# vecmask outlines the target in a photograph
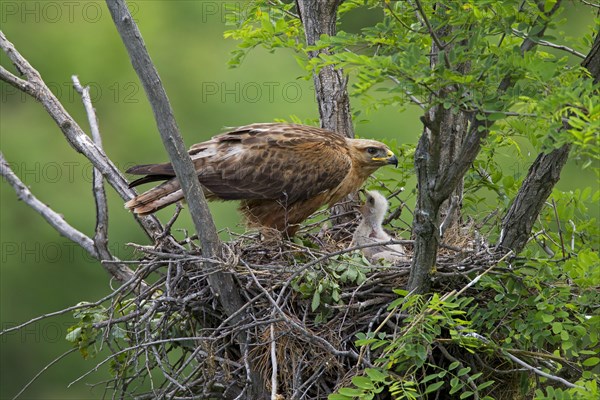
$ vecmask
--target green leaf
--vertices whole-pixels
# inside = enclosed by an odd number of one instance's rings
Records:
[[[549,323],[553,321],[555,317],[553,315],[549,314],[541,314],[541,318],[543,322],[548,323]]]
[[[80,327],[75,327],[74,329],[70,329],[66,336],[66,340],[73,343],[77,342],[79,340],[81,336],[82,328]]]
[[[331,393],[328,397],[328,400],[352,400],[353,397],[351,397],[336,393],[332,394]]]
[[[497,113],[492,113],[488,114],[487,119],[487,120],[491,121],[495,121],[500,120],[506,117],[507,116],[503,113],[495,112]]]
[[[556,3],[557,0],[545,0],[544,5],[544,12],[547,13],[553,8]]]
[[[454,361],[456,362],[451,363],[449,367],[448,366],[448,371],[450,371],[457,368],[461,363],[458,361]]]
[[[502,182],[505,189],[510,189],[514,186],[515,182],[515,180],[513,176],[508,175],[503,178]]]
[[[347,396],[354,397],[363,395],[364,391],[359,389],[351,388],[340,388],[339,391],[340,394]]]
[[[493,380],[489,380],[477,386],[478,390],[482,390],[492,385],[495,381]]]
[[[453,394],[462,389],[463,385],[457,377],[453,377],[450,382],[451,386],[451,391],[450,389],[449,394]]]
[[[553,322],[552,325],[552,330],[554,334],[558,334],[563,330],[563,326],[562,323],[558,322]]]
[[[598,357],[590,357],[582,362],[582,365],[585,366],[589,367],[597,365],[599,362],[600,364],[600,358]]]
[[[438,381],[426,387],[426,388],[423,394],[426,394],[434,392],[438,390],[439,388],[443,386],[445,382],[443,381]]]
[[[319,307],[320,303],[320,293],[317,291],[315,291],[312,298],[311,306],[311,310],[314,311]]]
[[[385,380],[388,376],[386,373],[380,371],[380,370],[372,368],[367,368],[365,371],[366,373],[372,381],[377,382],[384,382]]]
[[[373,383],[368,377],[360,376],[354,376],[352,379],[352,383],[359,388],[363,389],[370,390],[374,389],[375,387]]]

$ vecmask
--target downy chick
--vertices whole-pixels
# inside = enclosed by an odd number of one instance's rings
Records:
[[[353,236],[351,247],[374,243],[390,241],[393,238],[383,230],[382,226],[383,220],[388,208],[388,201],[379,191],[367,191],[365,203],[360,209],[362,219]],[[391,263],[408,260],[405,249],[401,244],[389,244],[362,248],[361,250],[367,259],[372,262],[376,262],[383,259],[385,261]]]

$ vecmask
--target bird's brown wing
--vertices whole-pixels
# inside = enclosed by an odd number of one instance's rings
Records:
[[[256,124],[237,129],[215,137],[210,141],[192,146],[190,153],[195,165],[201,183],[219,198],[225,200],[264,199],[275,199],[290,203],[311,198],[324,191],[333,189],[339,185],[350,170],[351,162],[345,138],[335,133],[316,128],[289,124]]]

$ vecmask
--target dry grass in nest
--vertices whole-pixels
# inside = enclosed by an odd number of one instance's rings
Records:
[[[181,396],[192,393],[198,398],[243,396],[248,361],[257,366],[268,388],[270,384],[274,353],[278,369],[278,392],[286,398],[320,399],[347,381],[353,373],[373,364],[370,354],[359,356],[361,350],[354,345],[357,333],[371,332],[385,320],[391,333],[402,323],[402,315],[390,318],[389,303],[398,297],[392,290],[406,286],[411,262],[403,262],[396,265],[369,265],[358,250],[346,251],[351,235],[338,230],[334,235],[305,233],[294,241],[264,243],[257,235],[238,235],[225,244],[224,260],[208,270],[201,253],[188,238],[178,242],[169,235],[155,246],[133,246],[142,253],[138,275],[152,284],[151,289],[131,299],[114,299],[111,316],[128,332],[130,351],[125,362],[130,373],[115,379],[114,386],[123,389],[140,379],[151,380],[154,388],[145,398]],[[435,286],[452,290],[453,281],[464,286],[466,273],[484,270],[493,259],[488,251],[457,251],[451,247],[438,260]],[[207,276],[217,270],[233,274],[246,304],[237,312],[242,318],[235,325],[225,313],[208,285]],[[124,303],[135,304],[137,310],[125,315],[118,313]],[[154,381],[147,371],[153,368],[161,369],[164,379]],[[240,332],[245,332],[246,343],[239,343]],[[410,241],[402,241],[411,255]],[[344,241],[334,241],[333,236],[348,238]],[[317,290],[320,298],[314,301]]]

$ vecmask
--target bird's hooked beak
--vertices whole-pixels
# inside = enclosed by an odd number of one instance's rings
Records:
[[[387,164],[393,164],[397,169],[398,165],[398,160],[394,153],[390,150],[388,150],[387,156],[388,156],[387,160]]]
[[[387,152],[386,157],[373,158],[372,160],[377,161],[386,161],[387,164],[393,164],[396,168],[398,165],[398,160],[394,153],[390,150],[388,148]]]

